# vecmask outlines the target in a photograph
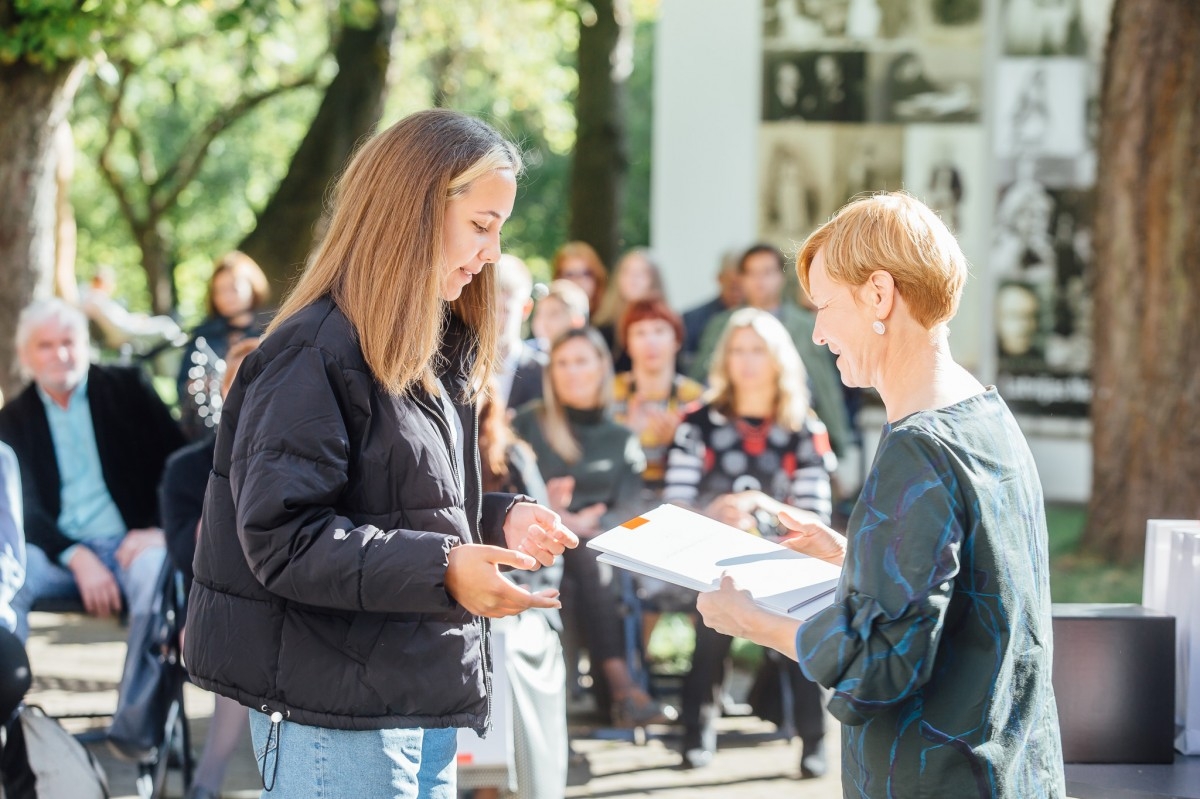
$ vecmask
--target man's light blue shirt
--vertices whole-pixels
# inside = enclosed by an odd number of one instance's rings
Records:
[[[71,394],[65,410],[38,386],[37,390],[44,406],[52,438],[60,479],[61,510],[58,520],[59,529],[70,539],[80,541],[124,536],[127,531],[123,517],[108,490],[103,475],[87,393],[87,376]],[[70,546],[60,555],[59,562],[65,566],[75,551],[75,546]]]

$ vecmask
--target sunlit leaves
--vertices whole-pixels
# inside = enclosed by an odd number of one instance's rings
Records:
[[[204,283],[213,259],[236,244],[254,225],[256,208],[263,206],[286,170],[290,156],[307,129],[320,97],[316,89],[293,90],[267,101],[219,132],[207,147],[200,171],[188,182],[179,161],[203,129],[244,98],[299,79],[331,61],[329,53],[330,9],[311,3],[207,0],[168,8],[165,3],[144,3],[136,25],[107,43],[106,52],[93,60],[92,76],[79,93],[71,116],[80,157],[72,191],[79,225],[79,271],[85,277],[98,262],[115,266],[122,298],[139,308],[145,308],[144,280],[139,274],[141,257],[112,190],[103,179],[97,161],[111,135],[106,161],[143,221],[149,215],[153,201],[150,187],[157,183],[158,196],[167,196],[177,180],[181,190],[158,224],[175,264],[181,314],[191,321],[200,313]],[[190,278],[203,274],[198,284]]]

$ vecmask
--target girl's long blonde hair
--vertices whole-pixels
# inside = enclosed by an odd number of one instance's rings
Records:
[[[365,359],[374,376],[390,394],[403,394],[419,382],[429,392],[436,392],[436,371],[447,303],[440,296],[445,274],[444,224],[447,201],[468,191],[476,180],[499,169],[519,174],[523,163],[517,148],[484,122],[453,111],[437,109],[412,114],[371,138],[357,151],[335,187],[327,234],[311,255],[307,267],[267,331],[275,331],[283,321],[329,293],[355,330]],[[484,392],[494,368],[498,337],[498,316],[494,309],[495,279],[493,268],[481,271],[450,306],[474,334],[474,357],[467,380],[469,399],[476,399]]]
[[[810,403],[806,371],[787,329],[769,312],[753,308],[744,308],[732,313],[715,349],[709,377],[710,391],[708,395],[709,401],[717,410],[728,416],[736,415],[735,389],[729,378],[728,363],[730,342],[735,331],[745,328],[751,329],[765,342],[777,369],[773,415],[774,421],[787,430],[799,432],[809,411]]]
[[[543,372],[543,396],[539,422],[547,444],[568,464],[577,463],[584,454],[578,440],[573,433],[564,407],[560,402],[555,391],[553,379],[553,354],[568,342],[580,339],[590,344],[599,356],[604,373],[597,399],[597,408],[611,408],[614,395],[614,377],[611,353],[600,333],[592,326],[567,330],[552,343],[549,355],[549,361]]]

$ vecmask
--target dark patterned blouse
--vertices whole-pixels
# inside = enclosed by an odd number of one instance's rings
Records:
[[[846,797],[1060,797],[1065,795],[1059,727],[1051,681],[1052,641],[1046,527],[1041,487],[1032,455],[1010,411],[993,387],[986,392],[945,408],[917,413],[886,426],[875,460],[850,520],[848,549],[836,603],[802,625],[797,636],[797,656],[807,676],[834,691],[828,708],[843,724],[843,790]]]

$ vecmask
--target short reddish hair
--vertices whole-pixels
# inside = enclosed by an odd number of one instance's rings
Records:
[[[628,333],[631,326],[638,322],[658,319],[667,322],[672,328],[675,334],[677,343],[682,345],[685,339],[685,330],[681,317],[660,298],[655,298],[637,301],[628,305],[619,322],[618,333],[618,340],[623,342],[628,340]]]

